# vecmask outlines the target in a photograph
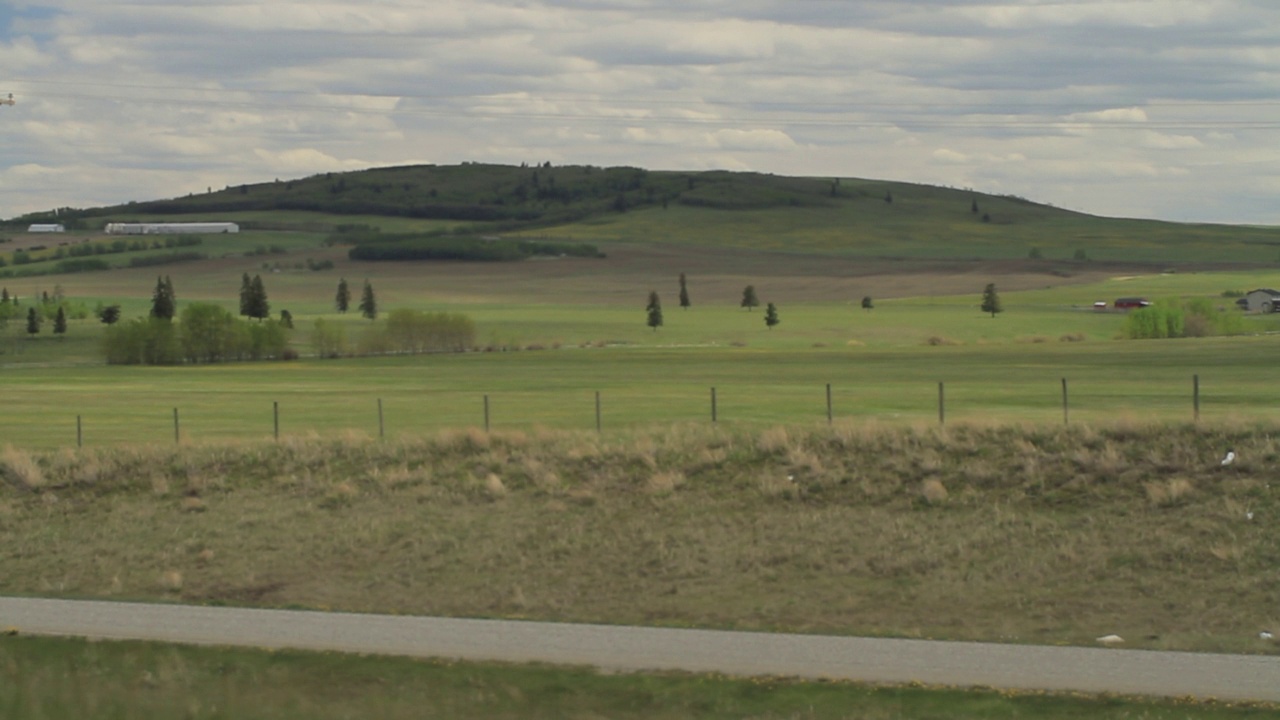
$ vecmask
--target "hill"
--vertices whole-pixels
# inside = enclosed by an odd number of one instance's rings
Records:
[[[10,228],[57,220],[72,229],[93,230],[113,220],[234,218],[247,229],[330,231],[341,225],[361,225],[389,232],[463,236],[502,234],[586,242],[642,242],[897,259],[1104,261],[1158,263],[1269,264],[1280,260],[1280,230],[1242,226],[1189,224],[1096,217],[1014,197],[917,184],[850,178],[798,178],[756,173],[657,171],[628,167],[466,164],[451,166],[406,166],[317,175],[302,179],[233,186],[199,195],[106,207],[31,214],[11,221]]]

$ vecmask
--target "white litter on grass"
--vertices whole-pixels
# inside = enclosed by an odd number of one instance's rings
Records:
[[[1096,642],[1106,645],[1112,645],[1124,643],[1123,637],[1113,634],[1106,635],[1096,638]]]
[[[1219,465],[1224,466],[1229,465],[1234,462],[1236,456],[1233,450],[1229,450]]]
[[[1259,639],[1268,640],[1273,639],[1273,635],[1270,631],[1264,630],[1258,634]]]

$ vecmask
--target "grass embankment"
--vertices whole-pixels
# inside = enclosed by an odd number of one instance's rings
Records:
[[[861,686],[843,683],[805,683],[784,679],[742,679],[694,675],[606,675],[583,669],[448,663],[328,654],[165,646],[149,644],[0,637],[0,716],[30,720],[65,720],[85,718],[215,719],[442,718],[711,718],[863,718],[871,720],[934,718],[1051,718],[1209,720],[1273,717],[1276,708],[1263,705],[1138,700],[1004,692]]]
[[[1134,648],[1276,652],[1256,637],[1260,629],[1278,627],[1280,542],[1272,531],[1280,506],[1269,472],[1280,455],[1275,426],[1124,425],[1104,428],[962,427],[911,430],[841,425],[813,430],[773,428],[751,433],[688,427],[631,435],[459,431],[404,441],[294,439],[275,444],[3,453],[0,493],[0,593],[166,600],[365,611],[1088,645],[1098,636],[1117,632]],[[1227,447],[1240,458],[1228,468],[1217,464]]]

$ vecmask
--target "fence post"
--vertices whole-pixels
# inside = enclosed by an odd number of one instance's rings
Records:
[[[945,424],[945,406],[944,383],[939,381],[938,386],[938,411],[939,423],[940,425]]]
[[[713,385],[710,390],[711,396],[711,419],[713,424],[717,423],[718,419],[716,389]]]
[[[1200,383],[1198,373],[1193,376],[1193,397],[1194,419],[1197,423],[1200,418]]]
[[[483,398],[484,410],[484,429],[487,434],[490,430],[490,412],[489,397],[486,393]]]
[[[602,431],[601,397],[600,391],[595,391],[595,415],[596,429],[598,433]]]
[[[381,398],[377,398],[378,425],[379,429],[379,438],[383,439],[385,436],[384,418],[383,409],[383,402]]]
[[[173,414],[174,436],[175,444],[180,444],[179,410],[175,407],[173,410]]]
[[[826,399],[827,419],[829,425],[833,423],[832,392],[832,388],[830,383],[826,383]]]
[[[1068,382],[1066,378],[1062,378],[1061,382],[1062,388],[1062,399],[1063,411],[1064,425],[1069,424],[1068,386]]]
[[[82,431],[82,418],[80,415],[76,415],[76,422],[77,446],[79,448],[83,447],[82,446],[82,442],[83,438]]]
[[[274,438],[277,442],[279,439],[279,405],[278,401],[273,401],[273,416]]]

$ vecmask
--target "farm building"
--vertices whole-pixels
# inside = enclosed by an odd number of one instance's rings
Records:
[[[1280,291],[1266,288],[1252,290],[1245,295],[1245,309],[1250,312],[1275,312],[1280,309]]]
[[[1123,297],[1114,300],[1113,307],[1118,310],[1138,309],[1150,306],[1152,304],[1146,298],[1138,297]]]
[[[60,224],[31,224],[26,232],[33,233],[58,233],[65,232],[65,227]]]
[[[141,235],[156,234],[209,234],[238,233],[240,229],[236,223],[222,222],[202,222],[198,223],[108,223],[105,227],[105,232],[109,234]]]

